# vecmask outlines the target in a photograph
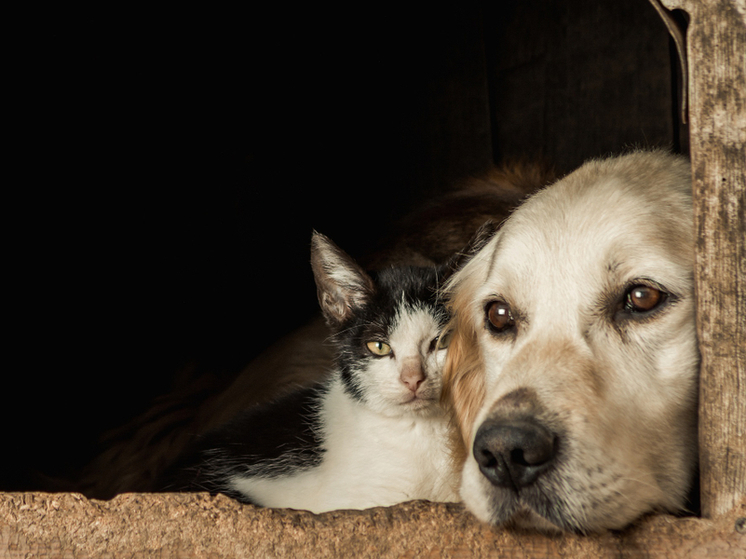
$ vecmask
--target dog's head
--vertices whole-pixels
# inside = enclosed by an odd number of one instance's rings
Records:
[[[696,459],[696,410],[698,354],[694,320],[691,179],[687,160],[659,152],[640,152],[589,163],[526,201],[505,224],[452,278],[449,288],[455,324],[446,364],[446,391],[460,431],[463,464],[461,494],[468,508],[483,521],[583,532],[621,528],[648,510],[680,510],[691,483]]]

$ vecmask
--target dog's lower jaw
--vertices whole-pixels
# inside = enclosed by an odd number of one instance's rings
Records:
[[[462,473],[460,495],[470,512],[483,522],[494,525],[504,525],[550,533],[558,533],[564,531],[580,531],[571,527],[562,528],[558,526],[534,511],[526,504],[521,502],[517,495],[513,494],[512,490],[495,488],[482,474],[475,460],[467,460],[464,465]]]
[[[483,476],[474,460],[469,460],[464,464],[461,481],[460,495],[468,510],[483,522],[497,526],[503,526],[552,534],[564,532],[583,534],[612,530],[623,529],[641,515],[657,510],[671,510],[676,508],[675,504],[664,503],[658,491],[652,491],[651,500],[638,499],[639,507],[608,506],[600,508],[605,510],[593,510],[602,502],[581,498],[573,494],[556,494],[548,486],[524,488],[520,494],[511,489],[494,486]]]
[[[516,495],[512,495],[503,497],[486,479],[474,476],[463,476],[460,491],[461,497],[470,512],[483,522],[497,526],[502,526],[551,534],[556,534],[564,532],[576,532],[581,533],[586,531],[578,527],[568,526],[561,527],[540,515],[519,499]]]
[[[507,525],[515,528],[540,532],[548,534],[558,534],[565,531],[548,520],[539,515],[523,504],[520,509],[516,512],[506,524]]]
[[[462,476],[461,496],[470,512],[483,522],[498,526],[505,526],[554,534],[560,533],[564,530],[538,514],[514,496],[503,498],[490,485],[486,479],[473,476]],[[468,462],[464,467],[469,467]]]

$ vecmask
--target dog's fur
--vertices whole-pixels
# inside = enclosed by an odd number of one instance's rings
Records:
[[[458,459],[463,463],[460,494],[470,510],[483,521],[580,532],[622,528],[646,511],[681,509],[692,481],[696,460],[696,407],[698,356],[694,317],[691,181],[688,160],[657,151],[632,153],[615,158],[592,161],[526,201],[490,240],[466,262],[448,285],[455,326],[446,364],[444,397],[451,403],[460,435]],[[474,446],[480,427],[507,421],[528,422],[546,436],[550,454],[534,482],[491,483],[480,467]],[[647,313],[629,302],[630,288],[641,285],[659,290],[663,300]],[[489,326],[487,310],[494,300],[509,308],[514,324],[499,333]]]

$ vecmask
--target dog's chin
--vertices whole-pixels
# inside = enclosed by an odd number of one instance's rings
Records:
[[[572,503],[580,499],[555,494],[546,487],[540,488],[534,486],[524,489],[518,493],[514,490],[494,486],[485,479],[472,480],[472,484],[468,483],[467,476],[462,477],[461,496],[467,508],[478,518],[484,522],[494,525],[553,534],[564,532],[568,533],[583,534],[593,533],[611,529],[622,529],[639,516],[656,508],[651,506],[629,509],[622,506],[615,507],[611,502],[609,508],[596,511],[590,518],[583,507]]]
[[[524,504],[508,521],[504,523],[506,526],[517,529],[535,531],[550,534],[558,534],[566,531],[539,515]]]
[[[597,526],[586,526],[581,522],[573,522],[574,516],[560,498],[552,499],[551,495],[534,487],[525,490],[520,494],[513,490],[494,486],[481,475],[471,460],[465,466],[462,478],[461,496],[467,508],[478,518],[484,522],[494,525],[553,534],[567,532],[583,534],[604,528]]]
[[[565,532],[580,533],[588,532],[584,527],[570,524],[562,515],[559,508],[548,508],[544,505],[538,504],[534,505],[530,504],[531,499],[523,499],[511,490],[500,490],[492,492],[489,505],[489,512],[485,515],[483,509],[482,514],[476,514],[483,520],[497,526],[503,526],[513,529],[525,530],[551,534],[556,534]],[[551,518],[552,513],[555,513],[556,518]],[[543,513],[536,509],[544,509]]]
[[[491,523],[512,528],[554,534],[565,532],[585,533],[583,527],[570,524],[563,515],[560,507],[551,507],[544,503],[533,502],[531,498],[523,498],[511,490],[501,490],[493,493],[491,497],[492,505]]]

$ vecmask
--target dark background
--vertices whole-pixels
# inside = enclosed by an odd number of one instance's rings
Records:
[[[8,168],[5,250],[7,358],[4,370],[0,490],[26,490],[46,487],[40,475],[69,477],[96,453],[100,435],[146,409],[153,398],[169,390],[186,366],[229,378],[272,341],[306,321],[317,307],[308,258],[310,234],[315,227],[355,256],[372,249],[397,217],[458,181],[513,157],[542,158],[566,173],[589,157],[606,155],[631,146],[663,146],[686,151],[686,133],[676,121],[676,73],[666,29],[647,0],[623,2],[513,0],[463,3],[423,10],[376,4],[326,8],[302,6],[141,10],[102,8],[97,11],[34,15],[11,52],[15,63],[9,87],[15,98],[7,114],[14,122]]]

